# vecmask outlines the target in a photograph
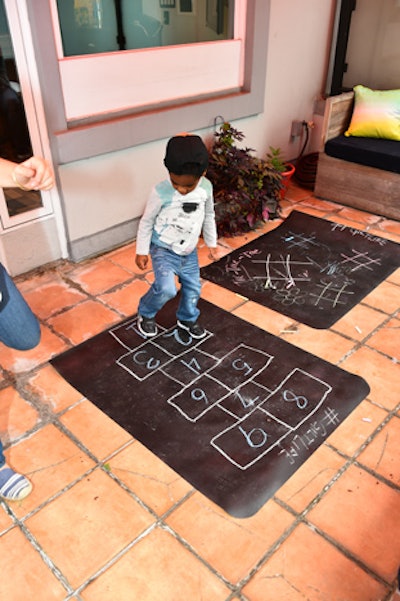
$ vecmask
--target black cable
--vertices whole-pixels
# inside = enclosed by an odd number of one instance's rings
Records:
[[[218,131],[217,130],[218,122],[220,120],[222,126],[225,122],[225,120],[223,116],[219,115],[214,118],[214,132]]]
[[[296,169],[294,177],[302,186],[313,189],[315,184],[319,153],[315,152],[302,156],[308,144],[311,125],[308,122],[304,121],[302,123],[306,130],[305,140],[300,152],[296,160]]]
[[[306,131],[306,134],[304,143],[300,152],[296,160],[297,161],[301,158],[305,150],[309,140],[309,124],[305,121],[303,121],[302,124]]]

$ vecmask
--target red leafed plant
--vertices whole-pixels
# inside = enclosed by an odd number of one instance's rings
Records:
[[[234,141],[241,142],[244,138],[244,134],[232,127],[230,123],[224,122],[215,133],[213,145],[209,153],[209,164],[207,176],[213,184],[217,227],[219,236],[234,236],[257,228],[262,222],[279,217],[279,204],[282,175],[264,160],[253,155],[253,150],[249,148],[238,148]]]

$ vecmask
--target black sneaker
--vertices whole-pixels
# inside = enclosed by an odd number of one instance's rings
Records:
[[[188,345],[192,342],[193,338],[189,333],[189,331],[183,328],[178,325],[175,331],[175,337],[178,342],[183,345]]]
[[[196,339],[200,339],[206,336],[206,330],[197,322],[182,321],[178,320],[177,323],[178,327],[179,327],[189,332],[192,337]]]
[[[157,324],[153,318],[147,318],[138,314],[137,325],[140,332],[146,337],[152,337],[157,335],[158,331]]]

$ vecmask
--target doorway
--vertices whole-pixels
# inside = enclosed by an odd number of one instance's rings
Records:
[[[5,6],[4,0],[0,0],[0,157],[15,162],[22,162],[33,154],[32,146],[16,59]],[[14,188],[4,188],[0,196],[0,215],[3,227],[7,227],[13,223],[13,218],[17,218],[19,223],[26,218],[28,213],[44,207],[41,192],[33,191],[25,191]]]
[[[399,71],[400,49],[399,41],[400,37],[400,0],[381,0],[377,3],[373,0],[340,0],[337,4],[334,35],[331,52],[331,63],[327,81],[327,95],[335,95],[352,89],[355,85],[360,84],[375,89],[395,89],[400,86]]]
[[[52,159],[37,62],[27,5],[30,0],[0,0],[0,41],[3,63],[3,83],[7,99],[11,101],[13,128],[6,123],[3,128],[0,149],[0,157],[20,163],[30,155],[42,156],[52,164]],[[68,255],[63,217],[58,189],[54,187],[49,191],[33,191],[27,192],[14,188],[0,189],[0,260],[12,276],[19,275]],[[11,118],[7,113],[10,108],[10,104],[4,103],[0,118],[4,120]]]

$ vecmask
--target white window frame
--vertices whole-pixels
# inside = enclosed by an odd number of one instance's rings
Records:
[[[68,57],[64,57],[56,0],[51,0],[52,18],[67,122],[71,124],[85,120],[91,120],[106,115],[123,113],[129,110],[145,110],[163,107],[217,95],[237,92],[243,87],[244,71],[244,56],[246,29],[245,19],[247,0],[240,0],[235,3],[234,26],[234,38],[227,40],[102,53]]]
[[[188,131],[212,130],[215,118],[221,115],[227,120],[231,121],[256,115],[264,111],[270,8],[271,0],[235,0],[240,20],[235,16],[236,22],[245,25],[246,35],[243,41],[243,84],[240,90],[232,91],[189,99],[164,106],[155,106],[134,110],[130,106],[120,114],[108,112],[90,120],[86,119],[72,123],[66,119],[65,103],[54,31],[54,0],[37,0],[27,2],[26,7],[33,34],[34,46],[37,63],[53,157],[56,164],[64,164],[133,147],[157,140],[165,139],[184,129]],[[79,56],[70,60],[80,60]],[[117,57],[123,53],[117,52]]]

